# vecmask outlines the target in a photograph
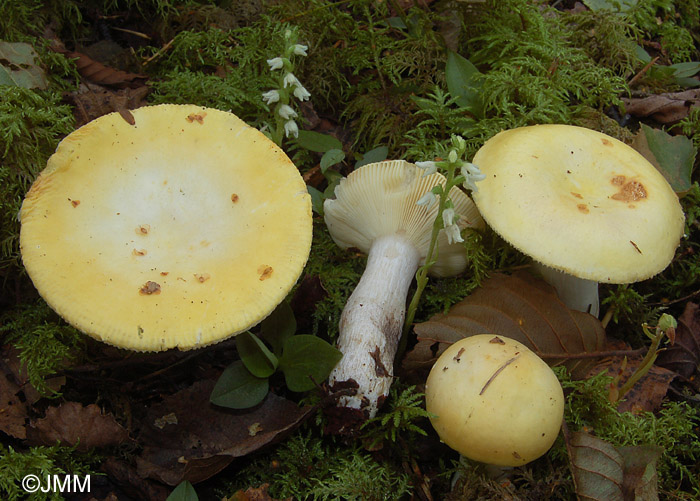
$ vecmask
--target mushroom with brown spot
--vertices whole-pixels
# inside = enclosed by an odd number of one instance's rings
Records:
[[[356,395],[341,397],[339,406],[360,411],[367,416],[374,416],[381,401],[388,395],[393,376],[393,364],[404,321],[407,293],[418,267],[425,261],[437,212],[437,203],[428,208],[415,203],[437,184],[444,184],[445,178],[438,172],[425,177],[415,165],[402,161],[389,161],[366,165],[354,171],[337,186],[334,199],[327,199],[324,204],[325,222],[334,241],[342,248],[356,248],[368,254],[366,269],[342,312],[339,328],[338,348],[344,355],[329,377],[329,384],[347,388],[346,381],[357,385]],[[438,240],[438,257],[430,272],[437,276],[452,276],[463,271],[468,263],[465,248],[458,243],[449,244],[445,232],[441,230]],[[455,186],[450,192],[460,228],[482,228],[483,222],[470,198]]]
[[[507,466],[521,466],[540,457],[549,450],[559,433],[564,413],[564,397],[562,388],[556,376],[546,363],[524,345],[507,337],[490,334],[480,334],[460,340],[447,348],[433,366],[426,382],[426,409],[432,416],[430,421],[442,441],[465,457],[492,465]]]
[[[473,158],[485,176],[473,198],[486,222],[506,241],[535,260],[544,278],[556,288],[562,301],[572,308],[599,315],[598,283],[630,283],[649,278],[663,270],[673,257],[684,230],[684,216],[677,197],[667,181],[640,153],[618,140],[596,131],[570,125],[535,125],[500,132],[486,142]]]
[[[284,299],[302,271],[309,253],[312,233],[311,203],[304,180],[285,153],[259,132],[230,113],[191,105],[159,105],[132,110],[135,125],[130,125],[116,112],[90,122],[64,138],[27,194],[22,207],[20,240],[23,262],[37,290],[50,306],[72,325],[97,339],[120,347],[142,351],[199,348],[244,331],[261,321]],[[267,271],[262,281],[258,268],[262,263]]]

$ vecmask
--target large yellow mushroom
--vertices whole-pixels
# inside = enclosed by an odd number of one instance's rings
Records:
[[[76,328],[104,342],[128,349],[148,351],[172,348],[187,349],[205,346],[248,329],[266,317],[286,296],[303,269],[310,250],[312,223],[310,198],[298,170],[279,147],[231,113],[190,105],[160,105],[133,110],[133,123],[114,113],[98,118],[65,137],[27,194],[21,210],[21,249],[24,264],[36,288],[51,307]]]

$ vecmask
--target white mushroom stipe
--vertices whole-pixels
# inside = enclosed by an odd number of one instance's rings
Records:
[[[393,364],[404,321],[407,292],[418,267],[425,262],[438,209],[438,204],[418,205],[418,201],[436,185],[445,183],[445,177],[435,172],[425,177],[415,165],[402,161],[389,161],[365,165],[342,180],[335,191],[336,199],[327,199],[324,204],[324,218],[333,239],[341,248],[356,248],[369,254],[366,270],[342,313],[339,329],[338,346],[344,357],[330,375],[331,388],[337,390],[354,388],[354,395],[341,397],[338,406],[357,411],[357,421],[375,415],[384,398],[388,395],[393,375]],[[453,276],[466,269],[467,259],[464,247],[458,243],[450,243],[444,231],[440,231],[437,239],[438,259],[429,272],[438,276]],[[459,230],[469,227],[483,228],[483,221],[470,198],[455,186],[450,192]]]
[[[541,274],[545,281],[554,287],[560,300],[569,308],[580,311],[589,313],[595,317],[599,317],[599,303],[598,282],[596,281],[579,278],[561,271],[548,267],[540,263],[533,262],[533,266],[536,271]]]
[[[341,337],[338,342],[338,348],[345,354],[328,378],[331,386],[337,382],[353,380],[365,391],[356,395],[341,397],[340,404],[345,407],[360,409],[368,404],[371,416],[377,411],[377,402],[387,395],[392,382],[394,358],[404,322],[407,292],[420,262],[420,255],[414,245],[402,235],[392,234],[376,239],[370,250],[365,272],[344,308],[340,322]]]

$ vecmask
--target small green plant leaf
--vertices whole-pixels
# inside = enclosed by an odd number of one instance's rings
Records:
[[[262,401],[268,393],[269,385],[267,378],[259,378],[250,373],[241,360],[235,362],[225,369],[216,384],[210,396],[210,400],[213,404],[225,407],[237,409],[244,409],[252,407],[256,405]]]
[[[185,480],[180,483],[170,494],[166,499],[166,501],[198,501],[198,496],[194,488],[190,482]]]
[[[692,142],[688,137],[680,135],[672,136],[664,131],[642,124],[641,131],[637,134],[632,145],[639,152],[662,173],[675,192],[681,194],[687,192],[691,186],[691,173],[694,163],[696,152]]]
[[[333,149],[342,149],[342,143],[336,138],[330,135],[312,131],[300,130],[296,141],[299,146],[311,151],[324,153]]]
[[[386,160],[388,153],[388,147],[384,146],[380,146],[369,151],[364,154],[355,164],[355,168],[358,168],[364,165],[381,161]]]
[[[669,67],[676,69],[674,75],[679,78],[686,77],[691,77],[700,72],[700,62],[695,61],[691,62],[676,63]]]
[[[261,339],[249,332],[244,332],[236,336],[236,346],[240,357],[246,368],[255,376],[259,378],[265,378],[271,376],[277,368],[278,364],[278,359],[265,345]]]
[[[285,341],[295,334],[297,326],[293,311],[287,301],[283,301],[261,324],[260,337],[272,346],[274,352],[278,357],[282,354]]]
[[[22,42],[12,43],[0,41],[0,85],[17,86],[29,89],[37,88],[41,89],[45,89],[47,85],[46,77],[43,69],[35,64],[36,53],[31,45]]]
[[[287,387],[292,391],[301,392],[310,390],[327,378],[331,371],[342,357],[342,353],[324,340],[312,335],[299,335],[286,339],[283,354],[280,360],[280,368],[284,373]]]
[[[320,168],[323,173],[331,166],[339,163],[344,160],[345,156],[344,152],[340,149],[335,149],[335,148],[325,152],[321,159],[320,164]]]
[[[307,186],[307,190],[311,198],[312,210],[322,217],[324,213],[323,206],[325,199],[324,193],[317,189],[311,186]]]
[[[469,60],[453,51],[449,51],[446,66],[446,78],[449,94],[455,98],[458,105],[467,108],[477,117],[483,117],[483,102],[481,94],[481,86],[480,79],[482,74]]]

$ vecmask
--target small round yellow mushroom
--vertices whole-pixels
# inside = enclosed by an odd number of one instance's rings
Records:
[[[563,416],[564,398],[560,383],[548,365],[525,346],[512,339],[492,334],[482,334],[463,339],[451,345],[440,357],[432,368],[426,383],[426,408],[433,416],[430,421],[443,442],[464,456],[485,463],[502,466],[521,466],[538,458],[548,451],[558,435]]]

